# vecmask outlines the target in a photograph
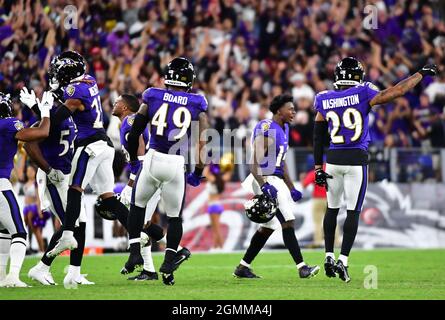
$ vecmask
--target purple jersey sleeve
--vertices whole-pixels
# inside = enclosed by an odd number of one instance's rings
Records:
[[[128,116],[123,120],[122,125],[120,129],[120,140],[123,152],[126,157],[127,161],[130,161],[129,155],[127,149],[128,151],[128,135],[133,125],[136,114],[133,114]],[[146,146],[148,144],[149,140],[148,128],[146,128],[142,135]]]
[[[70,99],[75,99],[84,100],[87,96],[84,87],[80,85],[82,83],[75,83],[69,85],[64,89],[63,94],[65,100]]]
[[[202,101],[200,105],[200,109],[202,112],[206,112],[208,108],[208,104],[207,100],[203,95],[202,97]]]
[[[152,88],[147,88],[142,94],[142,99],[143,103],[148,104],[146,105],[150,105],[151,92],[152,93],[154,91],[150,89]]]
[[[16,133],[24,128],[23,124],[20,120],[13,118],[7,118],[5,119],[0,119],[0,145],[2,149],[2,155],[0,158],[0,178],[4,178],[9,179],[12,170],[14,166],[13,161],[14,156],[17,151],[17,141],[15,138]]]
[[[368,102],[372,100],[380,91],[379,91],[378,87],[373,84],[369,82],[366,82],[365,84],[367,95],[368,93]]]
[[[272,121],[273,120],[263,120],[259,122],[254,129],[253,140],[258,136],[260,136],[269,137],[270,133],[270,129]]]

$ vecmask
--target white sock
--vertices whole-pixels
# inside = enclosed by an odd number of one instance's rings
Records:
[[[60,238],[65,238],[63,239],[74,237],[73,234],[74,232],[73,231],[65,230],[64,230],[62,234],[62,237]]]
[[[37,268],[38,268],[43,271],[48,272],[50,270],[50,266],[49,266],[45,264],[41,261],[39,261],[38,265],[37,263]]]
[[[298,270],[302,267],[306,265],[305,262],[300,262],[302,263],[297,264],[297,268]]]
[[[345,256],[340,254],[339,259],[337,260],[341,260],[343,263],[343,265],[347,267],[348,265],[348,256]]]
[[[250,264],[249,264],[242,259],[240,262],[241,265],[246,267],[249,268],[250,268]]]
[[[328,257],[330,257],[335,260],[335,254],[332,252],[326,252],[325,255],[326,259]]]
[[[68,271],[68,273],[74,276],[74,278],[76,278],[80,276],[80,268],[81,268],[80,266],[76,266],[70,265]]]
[[[11,242],[10,251],[10,264],[9,275],[11,275],[18,278],[20,273],[21,268],[25,257],[26,251],[26,240],[22,238],[16,237],[18,238],[14,238]]]
[[[155,272],[154,264],[153,262],[151,248],[151,244],[150,246],[146,246],[142,248],[141,249],[141,254],[143,258],[144,262],[143,269],[150,272]]]
[[[9,234],[6,234],[0,233],[0,279],[3,279],[6,275],[10,249],[11,241]]]

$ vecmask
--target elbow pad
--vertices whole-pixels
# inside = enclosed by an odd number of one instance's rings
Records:
[[[314,159],[315,165],[322,165],[323,163],[324,140],[324,136],[325,137],[328,130],[328,123],[325,121],[316,121],[314,124]]]

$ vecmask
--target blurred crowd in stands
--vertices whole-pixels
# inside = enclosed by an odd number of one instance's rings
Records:
[[[371,114],[372,144],[377,147],[445,147],[445,6],[441,0],[422,1],[386,0],[363,1],[357,0],[195,0],[100,0],[80,1],[0,0],[0,91],[10,93],[16,98],[15,109],[19,118],[30,124],[36,119],[17,101],[18,93],[23,86],[34,89],[39,97],[48,86],[46,73],[52,57],[68,49],[80,52],[87,60],[90,74],[97,78],[103,105],[107,115],[106,126],[118,149],[118,119],[110,115],[113,102],[120,93],[129,93],[140,95],[148,87],[163,86],[162,75],[167,62],[177,56],[186,56],[194,64],[197,75],[193,91],[203,93],[207,98],[212,126],[221,132],[225,129],[237,129],[237,139],[249,137],[251,128],[258,120],[268,117],[268,104],[272,97],[283,92],[291,92],[295,100],[297,115],[291,127],[290,146],[311,148],[314,114],[312,107],[315,93],[332,88],[334,68],[341,57],[354,56],[361,60],[366,70],[366,81],[370,81],[383,90],[416,71],[426,63],[436,63],[441,68],[441,75],[435,79],[426,79],[405,97]],[[364,21],[374,22],[375,29],[364,27]],[[365,10],[365,6],[371,4],[372,11]]]

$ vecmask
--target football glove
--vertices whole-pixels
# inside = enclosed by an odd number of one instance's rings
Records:
[[[203,178],[203,177],[198,175],[194,172],[192,173],[188,173],[187,176],[186,181],[187,179],[187,183],[195,187],[200,185],[200,183]]]
[[[316,169],[315,174],[315,184],[319,186],[327,188],[325,189],[328,190],[327,179],[332,179],[333,177],[325,172],[324,170],[320,168],[321,169]]]
[[[48,180],[53,184],[57,184],[63,182],[65,178],[65,177],[62,171],[55,169],[51,168],[47,175]]]
[[[120,200],[125,206],[130,207],[132,192],[132,187],[126,185],[122,191],[121,192],[120,196]]]
[[[278,190],[272,185],[266,182],[261,187],[261,191],[265,194],[271,198],[275,200],[277,197]]]
[[[296,189],[294,187],[291,191],[290,189],[291,196],[294,202],[295,202],[299,201],[302,197],[302,193]]]
[[[37,104],[37,99],[34,90],[31,90],[30,93],[26,87],[23,87],[21,91],[20,92],[20,101],[24,104],[29,108],[32,109],[33,106]]]
[[[439,72],[437,66],[434,64],[428,64],[430,65],[425,65],[420,71],[419,69],[419,73],[424,77],[427,75],[432,76],[436,76]]]
[[[40,110],[42,119],[43,118],[45,117],[49,118],[50,116],[50,111],[54,103],[54,98],[53,94],[49,91],[45,91],[43,94],[42,99],[40,102],[37,98],[38,104],[38,106]]]

